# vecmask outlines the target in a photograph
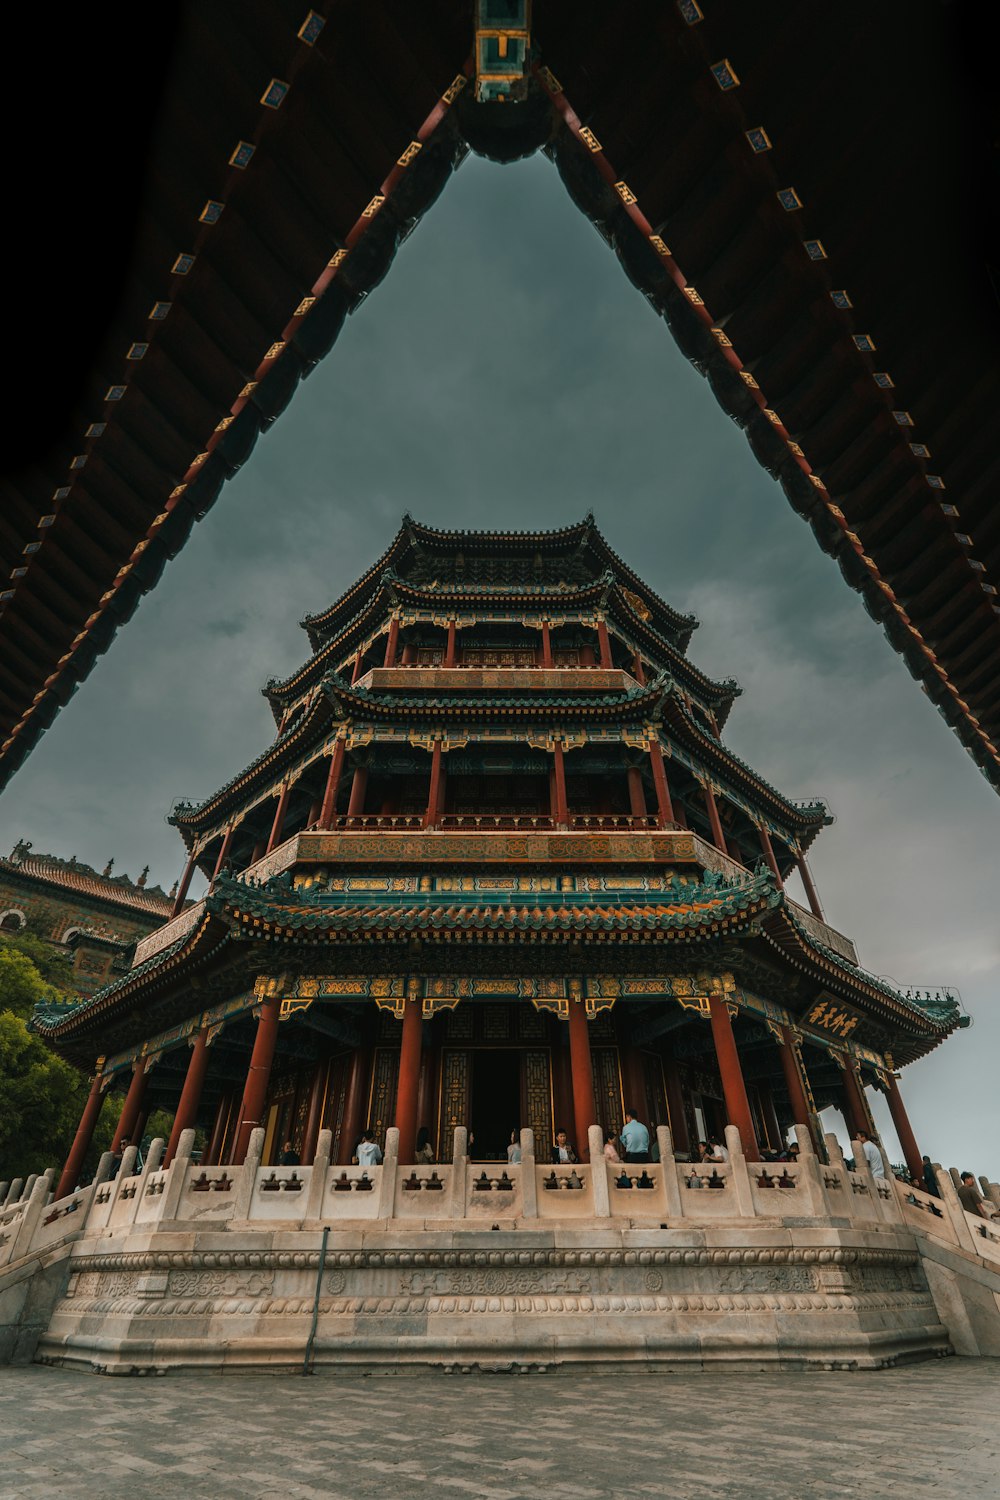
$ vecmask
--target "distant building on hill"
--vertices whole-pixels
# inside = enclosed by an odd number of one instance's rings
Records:
[[[147,935],[171,915],[174,895],[146,885],[148,866],[134,882],[126,875],[113,876],[111,860],[101,874],[74,856],[68,860],[49,854],[34,854],[30,842],[20,841],[8,857],[0,857],[0,932],[15,933],[28,928],[64,951],[72,963],[76,990],[87,996],[106,983],[113,973],[115,963],[137,938]]]

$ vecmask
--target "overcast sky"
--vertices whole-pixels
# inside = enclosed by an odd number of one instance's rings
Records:
[[[139,874],[168,888],[183,868],[182,841],[164,820],[175,799],[203,799],[259,754],[274,732],[260,689],[267,677],[286,675],[309,655],[298,620],[330,603],[382,552],[405,510],[433,525],[515,529],[565,525],[592,509],[610,543],[669,603],[700,618],[689,653],[705,672],[742,683],[725,735],[732,748],[789,796],[823,795],[838,821],[821,835],[809,860],[830,922],[856,940],[863,965],[904,986],[956,985],[976,1023],[904,1073],[902,1089],[922,1150],[947,1163],[1000,1176],[996,1061],[1000,1022],[994,1003],[999,964],[995,855],[1000,804],[992,791],[783,496],[589,223],[573,208],[552,166],[542,156],[504,168],[471,157],[400,252],[388,277],[349,321],[331,355],[311,376],[134,617],[0,799],[0,846],[31,838],[35,849]]]

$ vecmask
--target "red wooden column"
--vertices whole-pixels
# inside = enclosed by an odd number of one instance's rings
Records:
[[[724,997],[714,994],[709,996],[709,1014],[722,1083],[728,1121],[739,1129],[745,1155],[748,1160],[755,1161],[761,1159],[738,1051],[727,1005]]]
[[[588,1160],[589,1127],[596,1122],[596,1110],[590,1041],[582,985],[571,980],[569,1006],[569,1040],[576,1152],[581,1161]]]
[[[609,636],[606,622],[602,617],[597,620],[597,629],[600,657],[600,664],[602,668],[613,668],[613,662]]]
[[[368,777],[368,767],[362,764],[355,765],[347,812],[349,818],[363,815]]]
[[[265,998],[261,1006],[254,1045],[238,1117],[239,1121],[231,1159],[232,1164],[239,1165],[244,1162],[249,1145],[250,1133],[262,1123],[271,1069],[277,1042],[281,1000],[278,995]]]
[[[444,666],[450,668],[457,666],[457,626],[455,620],[450,620],[447,629],[447,639]]]
[[[396,1103],[395,1123],[399,1133],[399,1165],[413,1164],[416,1138],[418,1125],[417,1118],[422,1036],[422,1000],[417,985],[406,998],[403,1019]]]
[[[409,666],[413,664],[415,656],[415,647],[410,643],[405,643],[402,651],[401,664],[404,666]]]
[[[758,825],[761,848],[767,863],[774,877],[778,889],[783,889],[783,884],[768,830],[765,824]]]
[[[102,1079],[100,1069],[105,1059],[101,1058],[98,1062],[98,1069],[93,1078],[87,1100],[71,1147],[55,1190],[54,1198],[57,1200],[66,1196],[74,1190],[80,1175],[85,1157],[91,1143],[104,1100],[101,1089]]]
[[[783,1139],[781,1129],[776,1110],[772,1091],[769,1085],[761,1083],[758,1087],[761,1109],[765,1125],[765,1133],[769,1136],[768,1145],[774,1150],[780,1149],[783,1144]]]
[[[552,654],[551,643],[550,626],[548,620],[542,620],[541,625],[541,664],[543,668],[552,668],[554,663]]]
[[[798,854],[796,862],[812,913],[821,920],[825,920],[824,915],[819,899],[818,894],[805,858],[804,854]]]
[[[646,820],[646,804],[641,772],[638,767],[630,766],[627,769],[627,777],[631,815],[635,818]]]
[[[709,819],[713,842],[716,848],[722,852],[728,854],[728,849],[723,831],[713,788],[710,780],[702,782],[705,804]]]
[[[350,1165],[356,1143],[366,1122],[369,1078],[371,1057],[369,1048],[359,1047],[352,1055],[349,1076],[347,1081],[342,1123],[338,1144],[337,1160],[340,1165]]]
[[[208,1060],[208,1029],[204,1026],[196,1035],[191,1046],[191,1054],[180,1098],[163,1161],[163,1167],[169,1166],[176,1153],[182,1131],[195,1127]]]
[[[131,1142],[133,1130],[138,1118],[147,1081],[146,1064],[145,1058],[141,1058],[134,1064],[132,1077],[111,1144],[111,1151],[116,1152]]]
[[[301,1161],[303,1165],[311,1165],[314,1160],[327,1092],[330,1064],[328,1060],[318,1064],[311,1079],[309,1101],[304,1129]]]
[[[424,814],[423,828],[431,828],[437,825],[442,793],[442,778],[443,774],[442,757],[442,741],[436,737],[433,744],[427,807]]]
[[[339,785],[343,772],[346,750],[346,736],[341,736],[335,741],[319,817],[318,826],[322,829],[328,829],[333,826],[336,815],[336,802]]]
[[[809,1089],[803,1061],[788,1027],[781,1025],[782,1039],[779,1043],[779,1052],[792,1112],[793,1123],[805,1125],[809,1128],[816,1149],[824,1160],[824,1143],[819,1139],[813,1106],[809,1098]]]
[[[658,820],[661,826],[675,821],[674,813],[666,773],[662,748],[657,738],[649,741],[649,751],[652,774],[657,803]]]
[[[856,1066],[851,1058],[837,1059],[841,1061],[846,1105],[846,1120],[852,1139],[856,1137],[859,1129],[873,1135],[873,1126]]]
[[[221,872],[224,864],[228,858],[230,851],[235,829],[231,827],[226,830],[213,872],[213,881]]]
[[[171,918],[176,916],[182,911],[196,866],[196,853],[192,851],[188,858],[176,895],[171,913]]]
[[[290,784],[286,783],[281,789],[267,846],[266,853],[270,853],[281,843],[290,792]]]
[[[557,826],[567,827],[569,819],[566,786],[563,744],[557,738],[553,744],[553,779],[552,788],[554,796],[551,814]]]
[[[351,684],[356,683],[360,676],[363,675],[361,670],[363,654],[363,650],[359,648],[355,656],[352,671]]]
[[[207,1146],[202,1159],[203,1165],[214,1165],[218,1164],[223,1142],[225,1128],[232,1102],[231,1093],[227,1092],[222,1095],[217,1106]]]
[[[640,653],[637,649],[633,654],[632,673],[636,681],[642,686],[646,686],[646,679],[641,657]]]
[[[890,1071],[887,1100],[891,1116],[907,1167],[913,1180],[918,1183],[923,1179],[923,1165],[922,1158],[897,1085],[896,1077]]]
[[[690,1152],[691,1146],[683,1095],[677,1064],[673,1059],[664,1059],[662,1066],[672,1140],[675,1151]]]
[[[390,619],[383,664],[385,668],[395,667],[398,650],[399,626],[399,619],[394,614]]]

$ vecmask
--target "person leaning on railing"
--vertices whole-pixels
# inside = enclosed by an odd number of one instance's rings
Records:
[[[968,1212],[983,1218],[991,1220],[997,1217],[995,1209],[983,1197],[976,1185],[976,1180],[973,1174],[967,1171],[960,1174],[960,1186],[958,1190],[959,1199],[964,1209]]]

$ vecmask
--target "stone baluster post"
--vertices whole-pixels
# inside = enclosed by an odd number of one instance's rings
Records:
[[[734,1125],[727,1125],[725,1129],[726,1145],[729,1153],[730,1185],[736,1210],[741,1217],[756,1217],[756,1212],[740,1128]]]
[[[667,1126],[661,1125],[656,1128],[656,1134],[663,1180],[667,1218],[682,1218],[683,1212],[680,1186],[671,1132]]]
[[[830,1210],[823,1183],[821,1165],[816,1154],[812,1135],[808,1125],[796,1124],[793,1129],[799,1146],[798,1175],[808,1201],[810,1213],[818,1217],[828,1217]]]
[[[527,1127],[520,1130],[522,1202],[522,1218],[537,1218],[538,1214],[535,1144],[533,1129]]]
[[[310,1180],[305,1203],[304,1218],[309,1221],[318,1220],[322,1217],[322,1209],[327,1177],[330,1166],[333,1139],[331,1130],[320,1130],[312,1163]]]
[[[450,1198],[450,1218],[458,1220],[466,1218],[467,1198],[468,1132],[465,1127],[456,1127],[453,1140],[452,1174]]]
[[[43,1213],[48,1203],[54,1169],[49,1169],[46,1173],[36,1177],[27,1207],[16,1228],[13,1245],[9,1259],[12,1262],[28,1253]]]
[[[394,1217],[398,1170],[400,1158],[400,1131],[394,1126],[386,1129],[385,1146],[377,1191],[377,1211],[376,1215],[379,1220],[387,1220]]]
[[[10,1207],[19,1201],[20,1196],[24,1183],[24,1178],[14,1178],[10,1185],[7,1196],[4,1200],[3,1207]]]
[[[160,1217],[164,1220],[170,1220],[177,1217],[177,1212],[190,1167],[195,1137],[195,1129],[189,1128],[181,1132],[170,1167],[170,1171],[162,1201],[163,1205]]]
[[[249,1219],[256,1179],[262,1158],[265,1139],[265,1129],[258,1127],[251,1130],[241,1170],[238,1174],[234,1192],[234,1207],[233,1218],[237,1221],[245,1221]]]
[[[608,1164],[604,1156],[604,1146],[603,1131],[599,1125],[594,1124],[588,1127],[588,1152],[591,1169],[592,1187],[592,1210],[595,1218],[606,1218],[611,1216],[610,1195],[608,1177]]]

